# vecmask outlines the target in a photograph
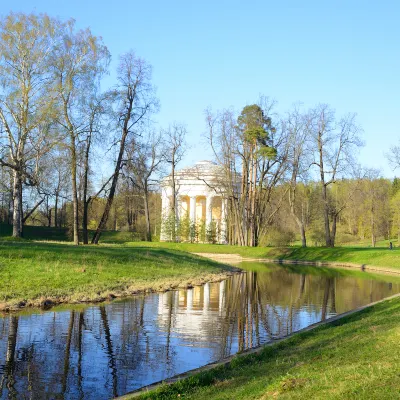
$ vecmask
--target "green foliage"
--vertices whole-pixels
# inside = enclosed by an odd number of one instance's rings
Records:
[[[260,238],[259,246],[263,247],[268,246],[276,246],[278,247],[291,245],[295,240],[295,236],[294,232],[280,229],[276,227],[273,227],[269,229],[267,234]]]
[[[191,223],[190,218],[188,213],[187,213],[182,217],[180,218],[177,233],[178,238],[179,236],[179,241],[183,242],[188,241],[190,241],[191,235]]]
[[[203,218],[197,225],[197,230],[198,234],[196,240],[198,242],[202,242],[202,243],[206,242],[206,222]]]
[[[266,118],[262,109],[257,105],[254,104],[244,107],[241,114],[238,118],[238,127],[243,133],[243,139],[252,147],[258,157],[269,159],[275,158],[277,154],[277,150],[270,146],[270,132],[274,132],[275,128],[272,127],[272,123],[270,118]]]
[[[206,241],[213,244],[217,243],[219,234],[218,230],[218,226],[216,222],[214,221],[213,221],[207,226],[206,233]]]
[[[396,195],[397,193],[400,189],[400,179],[396,177],[393,179],[392,186],[392,196]]]
[[[163,218],[162,226],[163,228],[163,234],[165,238],[165,240],[175,242],[177,239],[177,233],[179,230],[175,214],[172,211],[169,215]]]

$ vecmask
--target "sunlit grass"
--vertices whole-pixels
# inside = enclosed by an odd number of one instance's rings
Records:
[[[180,243],[148,243],[142,242],[128,244],[133,247],[140,246],[146,246],[179,250],[198,253],[238,254],[244,257],[257,258],[282,259],[313,261],[347,262],[351,263],[398,268],[400,268],[400,248],[389,249],[384,247],[379,248],[357,247],[337,247],[333,248],[317,247],[310,247],[306,248],[296,247],[254,247],[256,248],[225,245],[202,244]]]
[[[85,246],[76,247],[69,244],[20,241],[0,241],[0,303],[12,303],[36,300],[43,298],[57,298],[64,301],[83,301],[96,300],[110,293],[122,294],[118,292],[132,293],[137,290],[150,289],[156,290],[178,285],[183,282],[204,280],[215,274],[226,273],[228,269],[215,262],[180,251],[160,248],[131,247],[115,245]]]
[[[258,355],[236,356],[228,367],[222,366],[193,376],[170,386],[164,386],[155,392],[151,392],[139,398],[146,399],[172,399],[179,398],[204,400],[223,399],[328,399],[398,399],[400,390],[400,298],[381,303],[362,311],[311,331],[298,334],[278,344],[265,348]]]

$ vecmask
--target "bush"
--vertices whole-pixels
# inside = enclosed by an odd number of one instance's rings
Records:
[[[259,246],[263,247],[270,246],[278,247],[283,246],[291,245],[295,240],[295,233],[291,231],[284,231],[277,228],[271,228],[266,235],[260,238],[259,242]]]

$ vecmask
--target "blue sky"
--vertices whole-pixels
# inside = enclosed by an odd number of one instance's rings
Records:
[[[210,106],[215,110],[232,106],[239,110],[245,105],[256,102],[261,93],[277,100],[276,111],[283,114],[293,103],[302,102],[308,108],[320,103],[329,103],[339,114],[355,112],[364,130],[365,147],[360,151],[360,162],[367,166],[382,169],[383,175],[390,177],[394,175],[386,160],[385,154],[392,144],[398,144],[400,137],[399,125],[400,61],[400,2],[396,1],[287,1],[208,1],[135,1],[73,0],[65,1],[43,0],[0,0],[2,16],[10,11],[43,12],[63,18],[74,18],[80,28],[90,27],[94,34],[102,36],[113,57],[112,72],[105,83],[112,85],[118,55],[132,48],[154,66],[153,78],[161,105],[161,110],[156,119],[163,128],[175,121],[186,123],[189,132],[188,141],[192,147],[181,166],[212,156],[201,137],[205,130],[204,109]]]

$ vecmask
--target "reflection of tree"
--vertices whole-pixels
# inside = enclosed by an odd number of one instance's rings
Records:
[[[82,368],[82,358],[83,354],[82,345],[82,338],[84,322],[84,311],[80,311],[82,312],[79,312],[78,335],[78,389],[80,394],[80,398],[83,399],[84,397],[83,389],[82,385],[83,381]]]
[[[172,325],[173,309],[173,292],[168,292],[168,309],[167,328],[166,349],[166,363],[169,364],[171,360],[170,359],[170,349],[171,329]]]
[[[326,319],[328,310],[328,305],[329,297],[331,292],[334,287],[334,278],[328,277],[326,280],[321,310],[322,310],[321,315],[321,320],[323,321]]]
[[[70,363],[70,353],[72,337],[74,324],[75,312],[74,310],[71,310],[68,328],[68,330],[65,349],[64,364],[62,379],[62,394],[64,395],[67,389],[67,383],[69,371]]]
[[[15,369],[15,356],[17,339],[18,329],[18,316],[10,316],[9,325],[9,330],[7,344],[6,356],[5,363],[4,374],[0,382],[0,396],[2,396],[3,389],[5,381],[7,382],[7,386],[9,398],[16,398],[17,393],[14,386],[15,384],[15,379],[14,375]]]
[[[106,340],[107,349],[107,353],[109,361],[109,367],[111,371],[113,383],[113,397],[118,397],[118,383],[117,370],[115,358],[113,350],[111,336],[110,329],[107,317],[107,313],[104,306],[100,306],[100,313],[104,331]]]

